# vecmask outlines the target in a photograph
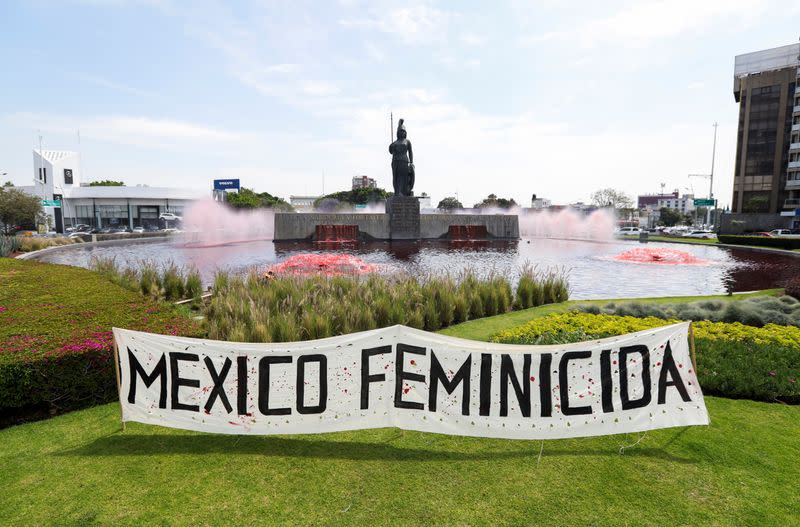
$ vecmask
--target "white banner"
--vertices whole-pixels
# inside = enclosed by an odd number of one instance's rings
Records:
[[[613,434],[710,423],[687,345],[688,322],[611,338],[567,345],[535,346],[496,344],[460,339],[398,326],[312,341],[274,344],[237,343],[194,339],[114,329],[121,375],[120,396],[123,420],[200,431],[231,434],[302,434],[385,427],[458,435],[523,439],[546,439]]]

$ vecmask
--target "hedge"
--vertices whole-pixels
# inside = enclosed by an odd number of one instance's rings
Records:
[[[737,235],[718,235],[718,239],[719,243],[737,245],[757,246],[783,249],[790,250],[800,249],[800,238],[776,237],[738,235]]]
[[[800,404],[800,327],[768,324],[761,328],[735,323],[709,322],[694,322],[698,379],[705,393],[729,397]],[[567,312],[534,319],[523,325],[499,333],[491,339],[496,342],[519,344],[553,344],[585,341],[630,333],[677,322],[653,317],[639,318],[628,316],[600,315],[575,312]]]
[[[204,335],[202,328],[190,318],[179,313],[172,305],[146,298],[111,283],[96,273],[83,269],[22,260],[0,258],[0,426],[116,400],[116,386],[111,328],[115,326],[138,330],[200,337]]]

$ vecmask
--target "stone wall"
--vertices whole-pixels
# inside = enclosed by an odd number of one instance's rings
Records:
[[[278,241],[285,240],[312,240],[317,225],[355,225],[359,227],[359,232],[376,239],[389,239],[389,216],[384,214],[326,213],[275,213],[274,240]]]
[[[421,238],[441,238],[447,235],[450,225],[485,225],[490,236],[496,238],[519,239],[519,224],[517,215],[484,215],[450,214],[426,214],[421,216]]]
[[[789,216],[781,216],[777,214],[769,213],[730,213],[720,215],[720,228],[719,232],[722,234],[742,234],[747,232],[768,231],[780,228],[792,228],[792,222],[797,218]]]
[[[360,232],[368,238],[383,240],[391,240],[389,214],[319,213],[276,213],[274,239],[278,241],[287,240],[312,240],[317,225],[357,225]],[[516,215],[421,214],[419,218],[420,222],[420,239],[445,238],[451,225],[485,225],[490,236],[496,238],[519,239],[519,223]]]

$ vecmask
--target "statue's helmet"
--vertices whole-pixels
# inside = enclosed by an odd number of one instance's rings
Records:
[[[407,135],[406,129],[404,125],[404,119],[400,119],[398,123],[397,132],[397,138],[400,139],[404,139],[408,136]]]

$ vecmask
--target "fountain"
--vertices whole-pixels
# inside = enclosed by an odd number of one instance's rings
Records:
[[[338,225],[324,224],[322,225],[317,225],[315,230],[314,241],[318,242],[335,243],[350,243],[359,241],[359,229],[357,225]]]
[[[303,276],[316,275],[331,276],[347,274],[363,274],[377,271],[377,266],[351,255],[334,253],[324,253],[322,254],[298,254],[290,257],[282,262],[269,267],[265,276],[274,275],[290,275]]]
[[[697,257],[685,251],[665,248],[636,248],[624,252],[613,257],[614,260],[625,262],[650,264],[671,265],[710,265],[709,261]]]

